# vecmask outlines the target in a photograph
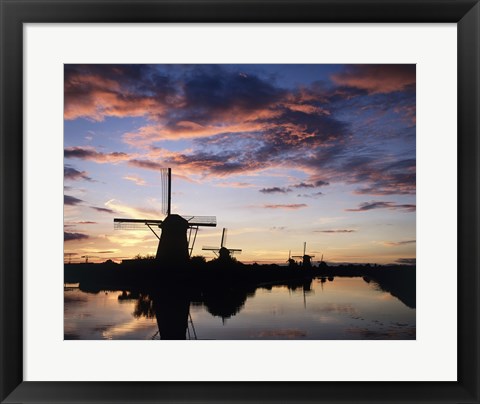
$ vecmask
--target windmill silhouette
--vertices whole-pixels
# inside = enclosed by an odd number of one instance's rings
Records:
[[[165,168],[160,170],[162,179],[162,212],[166,218],[156,220],[144,219],[114,218],[114,228],[131,230],[150,229],[159,241],[155,260],[163,266],[172,266],[176,267],[186,264],[191,256],[199,227],[216,227],[216,217],[212,216],[195,216],[171,214],[171,168]],[[157,234],[158,229],[161,229],[161,235]]]
[[[312,268],[311,259],[314,258],[314,255],[307,255],[306,252],[306,242],[304,242],[303,256],[292,256],[292,258],[295,258],[302,259],[302,266],[305,268]]]
[[[72,256],[75,255],[77,255],[77,253],[71,252],[67,252],[69,253],[64,253],[64,262],[66,257],[67,259],[68,257],[68,264],[71,264],[72,260]]]
[[[243,249],[239,249],[227,248],[226,245],[227,233],[227,229],[223,227],[221,240],[220,247],[202,247],[202,250],[208,251],[212,251],[217,257],[224,258],[229,258],[236,253],[241,253]]]
[[[81,256],[81,258],[85,258],[85,263],[89,263],[89,258],[99,258],[98,256],[88,255],[83,255],[85,256]]]
[[[296,267],[297,265],[295,261],[292,257],[291,254],[291,250],[289,250],[289,254],[288,258],[287,263],[290,268]]]

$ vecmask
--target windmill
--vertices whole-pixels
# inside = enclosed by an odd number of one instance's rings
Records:
[[[311,263],[311,258],[314,258],[314,255],[307,255],[306,252],[306,242],[304,242],[304,246],[303,255],[301,256],[292,256],[292,258],[297,258],[302,259],[302,266],[305,268],[311,268],[312,264]]]
[[[133,230],[148,229],[152,231],[159,241],[155,260],[163,265],[177,266],[186,264],[191,256],[199,227],[216,227],[216,218],[213,216],[195,216],[171,214],[171,168],[161,169],[162,185],[162,212],[166,218],[156,220],[144,219],[114,218],[114,229],[120,229]],[[161,234],[159,235],[159,229],[161,229]]]
[[[64,253],[64,257],[68,257],[68,264],[71,264],[72,258],[73,255],[77,255],[77,253],[71,252],[67,252],[69,253]]]
[[[298,264],[296,264],[294,259],[291,256],[291,250],[289,250],[289,254],[287,262],[288,266],[291,268],[295,267]]]
[[[243,250],[239,249],[226,248],[227,230],[228,229],[224,228],[223,227],[221,240],[220,247],[203,247],[202,250],[208,251],[212,251],[217,257],[224,258],[230,258],[233,254],[237,253],[241,253],[242,251]]]
[[[328,266],[326,262],[324,260],[324,254],[322,254],[321,259],[318,264],[318,267],[321,269],[326,269]]]
[[[82,256],[81,257],[81,258],[85,258],[85,263],[89,263],[89,258],[99,258],[98,256],[86,255]]]

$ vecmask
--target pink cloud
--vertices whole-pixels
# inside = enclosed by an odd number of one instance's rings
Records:
[[[201,125],[195,122],[189,121],[181,121],[170,127],[159,124],[143,126],[135,131],[126,133],[123,137],[125,143],[138,147],[148,145],[156,141],[201,138],[206,138],[224,133],[230,133],[251,132],[262,131],[269,128],[267,124],[250,121],[236,122],[239,116],[235,116],[235,121],[231,116],[225,121],[218,120],[218,124]]]
[[[64,154],[65,158],[75,158],[94,161],[98,163],[116,163],[130,159],[133,156],[126,154],[128,153],[120,152],[103,153],[97,151],[91,147],[69,147],[64,149]]]
[[[64,119],[71,120],[82,117],[91,119],[95,121],[101,121],[107,116],[119,117],[134,116],[144,116],[148,114],[159,114],[165,111],[165,107],[152,97],[147,97],[128,92],[124,86],[122,87],[119,81],[114,80],[94,74],[71,74],[65,82]]]
[[[355,65],[347,67],[343,72],[332,75],[331,79],[338,85],[341,85],[366,90],[370,93],[388,93],[403,90],[407,85],[415,84],[416,80],[416,72],[415,65],[395,65]]]
[[[304,208],[308,206],[307,204],[267,204],[262,206],[265,208],[270,209],[293,209],[291,210],[297,209]]]

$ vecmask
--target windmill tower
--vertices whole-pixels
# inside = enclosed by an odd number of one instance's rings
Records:
[[[227,233],[227,229],[223,227],[221,240],[220,247],[203,247],[202,250],[209,251],[213,251],[216,256],[223,260],[224,259],[229,259],[230,257],[236,253],[240,253],[243,251],[240,249],[227,248],[226,245]]]
[[[302,266],[305,268],[312,268],[311,259],[314,258],[314,255],[307,255],[306,252],[306,242],[304,242],[304,246],[303,255],[301,256],[292,256],[292,258],[297,258],[302,259]]]
[[[166,218],[156,220],[142,219],[114,218],[114,228],[131,230],[148,229],[152,231],[159,241],[156,256],[156,261],[163,266],[171,266],[176,267],[187,264],[192,253],[196,237],[199,227],[216,227],[216,218],[213,216],[195,216],[171,214],[171,168],[161,169],[163,191],[162,196],[162,212]],[[161,234],[156,234],[161,228]]]

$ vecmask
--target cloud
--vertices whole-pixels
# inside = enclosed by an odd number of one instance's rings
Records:
[[[416,66],[413,64],[392,64],[388,65],[376,64],[370,65],[348,65],[342,72],[332,75],[333,82],[339,85],[365,90],[371,94],[380,93],[387,93],[404,90],[407,86],[414,85],[416,81]]]
[[[326,233],[352,233],[357,231],[358,230],[350,229],[329,229],[325,230],[316,230],[313,232]]]
[[[199,151],[193,154],[178,154],[169,158],[165,159],[165,163],[169,166],[174,166],[186,173],[199,174],[205,176],[210,175],[214,175],[218,177],[227,176],[240,173],[245,174],[257,171],[266,167],[267,163],[260,160],[252,159],[251,156],[245,156],[240,153],[231,151],[224,151],[217,153]]]
[[[400,246],[405,245],[412,244],[416,243],[416,240],[406,240],[406,241],[388,242],[383,242],[384,245],[393,247],[396,246]]]
[[[164,166],[166,165],[155,162],[147,160],[133,159],[129,161],[128,160],[128,165],[133,166],[138,168],[142,168],[157,171],[166,167]]]
[[[358,159],[356,163],[353,160],[350,165],[353,175],[350,181],[355,183],[362,182],[370,184],[365,187],[359,188],[354,192],[357,194],[383,195],[400,194],[415,194],[416,188],[416,163],[415,159],[404,159],[393,162],[375,162],[374,158]]]
[[[87,239],[90,237],[86,234],[80,233],[64,232],[64,240],[65,242],[77,240],[82,240]]]
[[[265,208],[270,209],[298,209],[303,208],[309,206],[306,204],[267,204],[262,206]]]
[[[115,211],[110,209],[106,208],[91,206],[90,207],[90,208],[102,213],[107,213],[111,214],[115,213]]]
[[[69,222],[64,225],[67,226],[72,226],[80,224],[80,225],[89,224],[98,224],[97,222],[91,221],[77,221],[75,222]]]
[[[163,66],[163,71],[156,65],[65,65],[64,85],[65,91],[65,120],[82,117],[99,122],[107,117],[147,116],[152,119],[164,119],[168,117],[167,112],[174,110],[179,118],[174,122],[165,121],[165,128],[174,128],[178,122],[191,122],[195,125],[203,125],[209,121],[208,117],[232,115],[243,116],[267,107],[281,97],[285,91],[276,87],[269,81],[252,74],[242,76],[219,65],[171,66]]]
[[[410,204],[396,204],[392,202],[377,202],[374,201],[370,202],[366,202],[359,205],[359,208],[351,209],[345,209],[346,211],[355,212],[360,212],[378,209],[382,209],[401,210],[408,212],[414,212],[416,209],[416,205]]]
[[[321,192],[315,192],[317,193],[305,194],[298,194],[297,197],[315,198],[325,195]]]
[[[137,185],[141,186],[145,186],[146,185],[146,181],[143,179],[137,176],[132,175],[128,175],[124,177],[123,178],[123,179],[134,182]]]
[[[272,187],[270,188],[263,188],[258,191],[265,194],[282,193],[287,193],[292,191],[288,188]]]
[[[182,175],[208,177],[224,177],[255,174],[270,169],[296,169],[309,175],[308,180],[291,186],[299,189],[325,186],[337,182],[356,185],[355,193],[365,195],[414,194],[416,189],[415,162],[415,132],[411,128],[415,102],[415,65],[348,65],[332,77],[329,83],[316,82],[306,87],[283,89],[273,77],[260,73],[245,72],[243,66],[201,65],[66,65],[65,70],[65,119],[85,118],[99,121],[108,117],[142,116],[149,122],[125,134],[122,140],[135,148],[147,149],[148,153],[127,154],[122,152],[102,153],[90,147],[70,147],[65,150],[65,156],[105,163],[127,162],[132,167],[155,170],[169,166]],[[188,139],[192,146],[186,150],[170,152],[157,146],[156,141]],[[386,145],[380,140],[395,138],[402,145]],[[372,111],[381,113],[380,117],[373,115]]]
[[[243,182],[219,182],[221,183],[217,183],[216,186],[224,187],[239,188],[250,188],[255,187],[255,185],[251,183]]]
[[[64,158],[76,158],[84,160],[90,160],[99,163],[116,163],[127,160],[131,158],[131,156],[123,152],[118,152],[104,153],[96,151],[92,148],[73,147],[69,147],[64,149]]]
[[[166,105],[175,105],[177,88],[173,85],[170,78],[157,72],[154,65],[67,65],[64,68],[64,118],[69,120],[81,117],[96,121],[101,121],[106,117],[143,116],[149,114],[161,114]]]
[[[83,202],[85,202],[84,201],[75,197],[67,195],[64,195],[64,204],[72,206],[77,205]]]
[[[86,171],[79,171],[76,169],[68,165],[65,165],[64,170],[64,178],[67,180],[79,180],[94,181],[87,175]]]
[[[217,113],[237,111],[238,112],[255,111],[269,106],[282,98],[284,90],[274,86],[270,81],[264,80],[257,76],[252,74],[247,76],[241,75],[234,71],[230,72],[218,66],[211,66],[208,68],[197,70],[185,83],[185,99],[186,105],[194,110],[211,113],[215,112]]]
[[[300,182],[302,183],[292,185],[292,187],[297,188],[313,188],[316,186],[313,184],[308,183]]]

